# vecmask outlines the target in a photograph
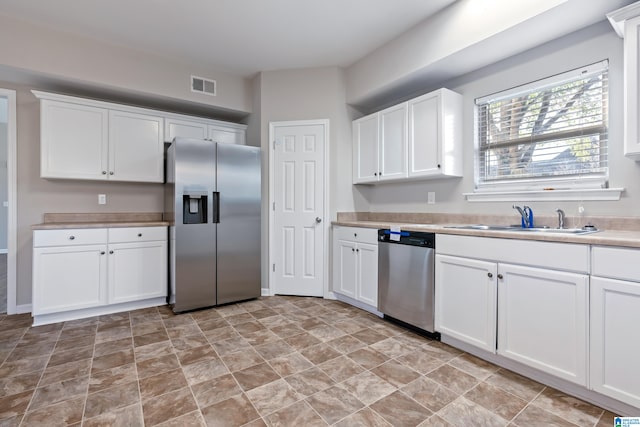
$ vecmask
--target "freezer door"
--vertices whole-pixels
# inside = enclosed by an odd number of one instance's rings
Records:
[[[212,199],[211,194],[215,191],[216,179],[215,169],[216,165],[216,155],[215,144],[210,141],[192,139],[176,138],[174,142],[174,179],[175,251],[171,251],[175,259],[174,282],[171,287],[173,293],[171,297],[174,312],[181,312],[216,305],[216,226],[212,221]],[[197,210],[206,207],[206,216],[199,222],[184,216],[196,217]],[[191,200],[201,200],[203,204],[194,203],[190,206],[184,206]]]
[[[261,293],[261,182],[260,149],[255,147],[227,144],[217,144],[217,190],[219,194],[218,202],[219,206],[217,235],[218,251],[217,279],[218,283],[217,303],[222,304],[259,297]]]

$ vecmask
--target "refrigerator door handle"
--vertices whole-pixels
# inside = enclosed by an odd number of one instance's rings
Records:
[[[213,207],[212,212],[212,223],[219,223],[220,221],[220,192],[213,192],[212,195],[212,203]]]

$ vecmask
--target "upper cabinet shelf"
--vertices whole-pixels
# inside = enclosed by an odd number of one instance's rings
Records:
[[[623,8],[607,14],[608,18],[618,35],[624,38],[624,85],[625,89],[624,106],[624,155],[634,160],[640,161],[640,45],[640,2],[636,2]]]
[[[462,176],[462,96],[447,89],[441,89],[353,121],[353,184],[373,184],[386,182]]]
[[[155,182],[160,183],[164,181],[164,143],[172,141],[174,137],[208,138],[217,142],[245,144],[246,125],[242,125],[99,101],[36,91],[32,91],[41,102],[41,178],[47,178],[141,182]]]

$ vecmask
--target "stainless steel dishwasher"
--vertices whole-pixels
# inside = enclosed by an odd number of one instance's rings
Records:
[[[434,272],[435,258],[435,233],[411,232],[405,231],[397,232],[384,229],[378,231],[379,250],[378,265],[378,310],[384,314],[386,318],[397,321],[409,327],[418,328],[420,332],[436,339],[440,339],[440,334],[434,330],[434,308],[435,276]]]

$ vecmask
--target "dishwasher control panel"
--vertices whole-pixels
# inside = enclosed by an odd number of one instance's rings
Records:
[[[435,233],[418,232],[408,231],[394,231],[387,229],[380,229],[378,232],[378,240],[381,242],[418,246],[431,248],[435,248]]]

